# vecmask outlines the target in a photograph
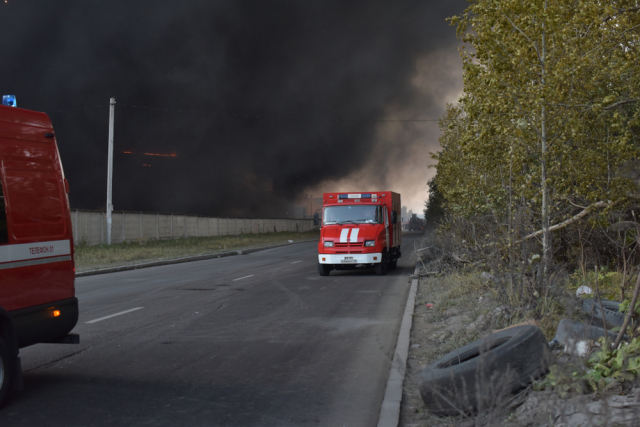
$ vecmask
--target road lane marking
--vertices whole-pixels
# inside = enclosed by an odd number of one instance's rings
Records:
[[[255,276],[253,275],[247,275],[249,276],[240,277],[242,278],[233,279],[232,281],[237,281],[251,277]]]
[[[290,264],[295,264],[303,261],[301,260],[297,261],[295,261]]]
[[[108,319],[114,317],[125,314],[145,308],[143,307],[138,307],[131,309],[127,310],[117,313],[103,317],[89,321],[85,322],[86,323],[93,323]]]

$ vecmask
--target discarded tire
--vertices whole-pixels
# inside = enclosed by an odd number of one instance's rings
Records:
[[[601,300],[602,306],[604,310],[604,317],[607,324],[607,328],[609,329],[616,326],[622,326],[625,316],[626,315],[618,311],[620,302],[605,300]],[[594,299],[585,299],[582,303],[582,309],[592,317],[592,320],[596,321],[598,324],[602,324],[602,313],[599,302]]]
[[[549,347],[541,330],[536,326],[526,325],[504,330],[462,347],[438,359],[423,370],[419,387],[422,398],[428,410],[433,414],[442,416],[466,414],[498,406],[513,393],[521,389],[546,372],[550,354]]]

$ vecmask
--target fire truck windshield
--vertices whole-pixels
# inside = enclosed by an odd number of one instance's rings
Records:
[[[381,207],[376,205],[343,205],[339,206],[331,206],[324,209],[323,221],[325,225],[333,224],[354,223],[370,223],[375,224],[383,222]]]

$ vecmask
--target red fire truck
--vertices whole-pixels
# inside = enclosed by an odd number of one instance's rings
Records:
[[[401,254],[401,223],[398,216],[401,205],[400,194],[388,191],[361,193],[323,193],[323,221],[319,246],[319,274],[323,276],[329,275],[331,270],[353,269],[359,267],[373,267],[377,275],[385,275],[388,269],[395,269]]]
[[[23,385],[18,349],[38,343],[78,343],[79,337],[69,333],[78,322],[78,306],[74,287],[75,271],[73,256],[74,249],[68,197],[69,185],[64,176],[52,123],[46,114],[17,108],[6,95],[0,108],[0,403],[10,388],[19,388]]]

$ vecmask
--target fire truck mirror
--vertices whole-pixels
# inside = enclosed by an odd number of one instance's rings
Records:
[[[313,216],[314,224],[314,226],[318,226],[319,224],[319,215],[316,211]]]
[[[397,213],[396,211],[392,211],[391,214],[391,222],[392,224],[396,224],[397,222]]]

